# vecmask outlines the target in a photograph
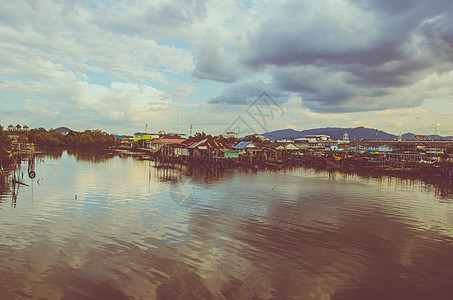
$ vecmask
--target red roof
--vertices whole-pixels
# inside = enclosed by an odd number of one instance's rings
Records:
[[[225,144],[216,140],[210,136],[197,136],[199,137],[195,137],[188,139],[181,143],[183,145],[187,146],[187,148],[196,149],[211,149],[209,150],[218,149],[228,149],[229,147]]]
[[[175,135],[176,136],[164,136],[156,140],[154,140],[151,142],[158,144],[164,144],[168,145],[173,144],[180,144],[185,141],[185,139],[179,136]]]
[[[165,135],[159,138],[162,139],[180,139],[184,140],[184,138],[177,134],[174,134],[170,135]]]
[[[414,137],[410,140],[421,141],[428,141],[432,139],[427,135],[414,135]]]

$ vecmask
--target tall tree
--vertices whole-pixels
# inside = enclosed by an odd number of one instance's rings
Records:
[[[11,142],[9,136],[7,132],[3,130],[3,128],[0,124],[0,161],[7,157],[8,156],[8,152],[7,151],[11,144]]]

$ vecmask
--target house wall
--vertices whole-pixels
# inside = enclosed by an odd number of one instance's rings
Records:
[[[234,158],[238,158],[240,153],[241,152],[224,152],[224,157]]]
[[[181,156],[188,156],[190,155],[189,150],[190,149],[184,148],[174,148],[174,155]]]
[[[426,153],[429,154],[443,154],[444,152],[445,151],[441,148],[426,148]]]
[[[134,137],[134,141],[143,140],[141,139],[147,140],[156,139],[154,138],[159,138],[159,135],[153,134],[135,134]]]

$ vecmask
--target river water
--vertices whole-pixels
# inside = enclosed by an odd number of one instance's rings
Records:
[[[277,172],[237,170],[219,173],[206,170],[156,166],[153,162],[137,160],[129,157],[77,155],[64,153],[38,158],[35,163],[36,179],[27,177],[27,163],[22,164],[19,180],[27,185],[13,185],[10,178],[0,184],[0,299],[453,299],[453,196],[448,182],[441,187],[416,181],[388,177],[367,177],[301,168]]]

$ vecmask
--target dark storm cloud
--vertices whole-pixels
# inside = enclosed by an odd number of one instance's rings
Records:
[[[359,5],[354,6],[355,0],[347,7],[342,6],[334,7],[310,4],[306,1],[290,1],[274,16],[262,22],[247,35],[246,44],[241,53],[241,61],[253,67],[264,65],[336,64],[358,64],[372,66],[377,66],[390,61],[407,59],[409,54],[406,48],[416,29],[426,21],[453,9],[452,2],[441,1],[437,2],[425,1],[367,1],[361,0]],[[403,11],[390,9],[405,7]],[[339,9],[339,13],[331,13],[334,9]],[[386,10],[378,13],[378,8]]]
[[[419,97],[398,99],[389,95],[400,94],[431,74],[438,74],[451,71],[453,57],[453,1],[442,1],[406,0],[402,1],[388,0],[351,0],[346,2],[287,1],[283,6],[272,11],[271,17],[266,18],[248,31],[235,48],[240,62],[252,70],[266,72],[272,76],[275,86],[284,91],[298,92],[304,99],[303,105],[317,111],[337,111],[383,110],[389,108],[408,107],[420,105],[424,100]],[[216,103],[219,99],[213,98],[210,103]]]
[[[328,80],[332,78],[330,75],[337,71],[324,68],[308,65],[303,66],[281,67],[272,67],[268,69],[273,78],[274,82],[279,89],[292,92],[317,93],[323,90],[324,86],[329,83]]]
[[[394,13],[403,13],[417,6],[422,1],[418,0],[349,0],[349,2],[352,2],[367,9],[375,9],[379,11]]]
[[[427,47],[431,48],[437,59],[445,59],[449,61],[453,61],[453,3],[450,11],[442,14],[436,18],[426,23],[418,29],[418,33],[426,38],[427,43]]]
[[[398,108],[416,106],[421,104],[422,100],[416,97],[409,99],[403,97],[395,99],[392,95],[400,86],[404,86],[410,82],[403,76],[399,76],[400,83],[396,84],[398,81],[395,74],[391,75],[391,71],[382,71],[381,77],[376,77],[375,73],[372,69],[364,68],[359,68],[359,70],[343,70],[332,68],[318,68],[311,66],[301,66],[289,68],[285,67],[272,68],[271,72],[277,89],[299,93],[303,99],[303,105],[314,111],[325,112],[350,112],[376,110],[384,110],[390,108]],[[358,76],[360,71],[362,76]]]
[[[195,59],[195,63],[196,69],[192,72],[192,76],[200,79],[204,79],[213,80],[218,82],[231,83],[235,82],[239,76],[236,75],[234,70],[224,65],[221,67],[215,64],[205,56],[203,59]]]
[[[339,87],[330,87],[319,93],[308,95],[304,99],[304,107],[306,107],[313,111],[329,113],[343,113],[369,111],[379,111],[391,108],[395,109],[402,108],[415,107],[421,105],[423,101],[422,95],[401,95],[395,97],[386,92],[378,93],[380,92],[371,92],[364,90],[359,96],[347,88],[343,89]]]
[[[232,85],[223,90],[219,96],[213,98],[208,102],[211,104],[220,104],[243,105],[250,105],[258,97],[264,92],[268,93],[268,95],[276,101],[279,102],[284,95],[281,91],[277,89],[273,86],[268,84],[263,81],[259,81],[242,84]]]
[[[413,22],[408,17],[386,18],[385,22],[380,23],[376,20],[367,20],[365,16],[357,15],[355,20],[355,14],[369,14],[359,10],[353,11],[343,7],[344,12],[339,12],[332,15],[331,11],[336,7],[325,7],[302,2],[288,4],[274,17],[267,19],[247,35],[245,46],[241,51],[240,60],[251,67],[259,67],[265,65],[280,65],[333,64],[347,64],[356,63],[373,66],[392,60],[402,59],[406,56],[400,47],[408,37],[407,27],[411,27]],[[391,35],[387,33],[392,29]]]
[[[354,94],[347,89],[340,85],[337,86],[328,86],[320,92],[307,95],[304,99],[305,101],[312,102],[320,103],[327,102],[334,102],[338,104],[345,102],[355,96]]]
[[[356,65],[352,65],[345,67],[345,70],[350,73],[349,79],[346,82],[359,86],[366,86],[370,88],[387,87],[402,87],[409,85],[413,82],[421,79],[426,75],[425,70],[431,67],[431,59],[427,58],[423,59],[411,59],[392,62],[388,66],[378,67],[372,67]]]

